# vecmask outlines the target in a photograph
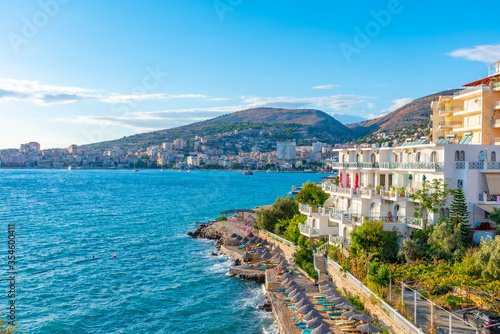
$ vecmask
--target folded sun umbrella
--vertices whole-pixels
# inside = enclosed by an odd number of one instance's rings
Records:
[[[253,239],[251,239],[246,242],[246,243],[250,245],[252,245],[256,244],[255,240]]]
[[[247,252],[246,251],[242,257],[244,260],[248,260],[253,258],[253,255],[252,255]]]
[[[262,238],[258,237],[257,237],[256,241],[257,243],[262,244],[264,240]]]
[[[241,241],[243,239],[240,235],[236,235],[236,237],[234,237],[237,241]]]
[[[364,324],[356,327],[356,329],[362,333],[373,333],[379,332],[383,331],[379,328],[371,324]]]
[[[241,243],[245,243],[244,244],[248,243],[249,239],[246,237],[242,239],[241,242]]]
[[[323,323],[320,327],[317,328],[310,332],[310,334],[329,334],[334,333],[328,327],[328,326]]]
[[[246,236],[249,238],[253,238],[256,236],[252,233],[250,233]]]
[[[233,233],[229,236],[232,238],[236,238],[238,235],[235,233]]]
[[[265,246],[269,245],[269,242],[267,240],[263,240],[261,244],[263,245],[267,245]]]
[[[282,260],[279,265],[279,266],[283,268],[288,267],[288,264],[286,260]]]

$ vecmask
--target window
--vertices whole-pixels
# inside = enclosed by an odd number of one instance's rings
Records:
[[[437,154],[434,150],[431,154],[430,158],[430,162],[437,162]]]
[[[496,162],[496,152],[492,152],[491,155],[491,162]]]
[[[455,154],[455,161],[459,161],[460,159],[460,155],[459,151],[456,151]]]
[[[465,161],[465,153],[466,152],[462,151],[460,153],[460,161]]]
[[[463,188],[463,180],[458,180],[457,183],[457,187],[459,188]]]
[[[484,211],[484,217],[485,219],[489,219],[490,213],[488,211]]]
[[[419,151],[416,155],[416,162],[421,162],[421,154]]]

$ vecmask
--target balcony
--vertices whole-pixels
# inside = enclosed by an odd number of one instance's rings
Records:
[[[312,205],[299,203],[299,211],[301,214],[310,215],[316,214],[320,215],[327,216],[329,211],[330,211],[330,208],[325,208],[321,206],[317,205]]]
[[[492,120],[491,123],[491,127],[494,128],[499,128],[500,126],[500,119],[494,119],[496,120]]]
[[[489,87],[490,86],[482,85],[478,85],[480,86],[476,86],[464,89],[455,93],[454,95],[454,99],[457,99],[464,98],[470,95],[478,94],[482,93],[483,90],[490,90]]]
[[[494,82],[492,86],[494,91],[496,91],[500,90],[500,82],[496,82],[495,84]]]
[[[495,140],[495,145],[500,145],[500,137],[496,137]]]
[[[463,111],[463,107],[461,106],[457,106],[449,108],[445,108],[444,106],[440,106],[438,110],[439,110],[439,114],[444,115],[445,115],[457,112]]]
[[[460,121],[440,121],[438,124],[438,128],[441,129],[459,127],[457,126],[462,126],[463,123]]]
[[[306,236],[311,237],[319,237],[319,229],[303,224],[299,224],[299,227],[300,233]]]
[[[479,203],[484,204],[495,204],[499,203],[496,201],[500,199],[500,196],[496,195],[492,195],[485,193],[480,193],[479,196]]]

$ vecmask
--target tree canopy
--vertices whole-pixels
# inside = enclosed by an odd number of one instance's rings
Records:
[[[375,257],[386,260],[395,257],[398,250],[398,237],[396,231],[384,231],[384,222],[366,220],[362,225],[350,233],[351,241],[351,245],[350,249],[353,254],[360,254],[364,253],[371,254],[375,254]]]
[[[329,198],[329,195],[322,190],[320,186],[316,185],[315,183],[307,182],[303,187],[303,189],[296,195],[295,200],[299,203],[307,204],[312,205],[323,205],[325,201]]]

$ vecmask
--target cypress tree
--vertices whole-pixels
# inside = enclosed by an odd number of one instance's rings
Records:
[[[467,209],[467,204],[465,200],[465,196],[462,188],[458,188],[453,191],[453,199],[452,203],[450,207],[450,220],[454,226],[460,226],[461,231],[462,239],[465,245],[471,244],[472,238],[472,232],[469,223],[469,213]]]

